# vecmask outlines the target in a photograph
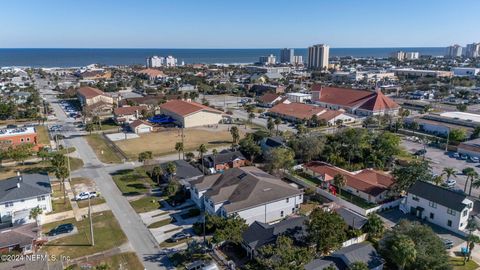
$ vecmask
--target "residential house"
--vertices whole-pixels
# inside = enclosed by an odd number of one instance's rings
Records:
[[[177,91],[182,93],[187,92],[195,92],[197,91],[197,87],[193,85],[189,84],[183,84],[178,87]]]
[[[126,106],[115,108],[113,111],[114,119],[115,123],[120,124],[128,123],[126,124],[128,124],[138,119],[143,116],[143,112],[147,111],[149,107],[142,105],[140,106]]]
[[[48,213],[52,211],[50,178],[47,173],[41,174],[37,173],[33,174],[22,174],[18,173],[17,176],[8,178],[0,181],[0,223],[22,224],[36,221],[29,218],[30,210],[39,206],[43,211],[43,213]]]
[[[31,95],[31,93],[30,92],[18,91],[20,92],[15,92],[11,94],[12,97],[16,105],[17,104],[22,104],[26,103],[28,99]]]
[[[384,259],[382,258],[371,244],[366,242],[362,242],[364,243],[355,244],[348,246],[334,252],[330,255],[322,258],[316,259],[305,265],[304,270],[322,270],[331,267],[335,269],[344,270],[348,270],[351,264],[357,262],[361,262],[365,263],[370,270],[382,270],[385,263]]]
[[[312,102],[329,109],[336,110],[342,109],[349,113],[360,116],[381,115],[387,114],[392,115],[397,115],[400,106],[380,91],[371,91],[333,87],[326,87],[316,84],[312,86]]]
[[[258,98],[257,100],[257,104],[258,106],[271,108],[272,107],[278,103],[290,103],[290,101],[286,98],[285,98],[278,94],[272,93],[265,93],[265,94]]]
[[[266,93],[274,93],[278,94],[286,92],[285,91],[285,86],[268,84],[250,84],[252,85],[247,85],[247,89],[248,88],[250,92],[254,92],[256,96],[260,96]]]
[[[129,128],[136,134],[149,133],[153,131],[153,126],[149,122],[142,120],[139,119],[135,120],[129,124]]]
[[[334,211],[341,216],[344,221],[350,228],[354,229],[361,230],[363,227],[368,221],[368,219],[361,215],[347,208],[341,207],[337,208],[336,208],[332,211]]]
[[[93,105],[97,103],[101,103],[110,104],[112,108],[114,103],[113,99],[110,95],[105,93],[99,89],[91,87],[80,87],[77,91],[77,96],[82,106],[88,106]]]
[[[159,106],[162,114],[169,116],[176,120],[177,124],[185,128],[200,126],[212,125],[216,125],[222,120],[223,116],[223,112],[201,104],[192,101],[176,100],[171,100]]]
[[[465,193],[451,190],[423,181],[417,181],[413,186],[409,188],[407,195],[401,203],[400,208],[404,213],[410,213],[419,218],[454,232],[465,235],[465,231],[470,214],[473,209],[473,201],[469,199]]]
[[[246,165],[247,160],[240,151],[233,151],[225,149],[215,155],[212,154],[203,156],[203,166],[212,174],[224,171],[230,168],[234,168],[241,167]]]
[[[180,182],[186,189],[190,189],[190,182],[198,179],[203,176],[204,176],[200,170],[189,163],[182,159],[172,161],[176,168],[176,171],[174,176],[176,180]],[[168,181],[172,177],[167,172],[167,167],[170,162],[166,162],[158,164],[156,160],[147,161],[146,167],[149,168],[146,170],[152,170],[156,166],[161,166],[163,173],[162,177],[161,175],[162,180]]]
[[[269,110],[268,114],[274,117],[279,117],[288,121],[297,122],[303,122],[311,119],[315,115],[319,121],[324,121],[329,125],[335,125],[338,120],[340,120],[344,123],[349,123],[355,121],[355,117],[344,112],[340,110],[332,110],[324,108],[317,106],[310,105],[302,103],[279,103]]]
[[[241,167],[229,169],[222,174],[209,175],[191,182],[191,198],[201,209],[205,209],[207,213],[218,215],[224,217],[237,215],[245,220],[247,224],[251,224],[256,221],[260,221],[264,223],[269,223],[280,220],[292,214],[297,213],[300,205],[303,201],[303,191],[255,167]]]
[[[138,71],[138,73],[145,76],[151,81],[158,80],[162,80],[168,77],[163,71],[155,69],[150,68],[146,68],[148,69],[145,69]]]
[[[346,185],[341,189],[372,203],[380,203],[389,198],[389,192],[394,183],[393,177],[387,173],[371,169],[366,169],[354,172],[350,172],[326,163],[316,161],[312,161],[304,165],[303,166],[306,173],[318,178],[323,182],[322,187],[327,189],[334,185],[333,180],[337,174],[344,176],[346,180]]]
[[[242,234],[242,242],[241,244],[247,253],[247,255],[251,260],[257,255],[260,248],[267,245],[274,244],[279,236],[288,236],[296,242],[298,243],[302,243],[307,235],[306,228],[306,221],[309,219],[303,215],[298,217],[291,217],[273,224],[269,224],[258,221],[253,222]]]
[[[12,228],[7,228],[0,231],[0,254],[15,252],[18,252],[23,255],[30,254],[36,251],[36,243],[37,235],[40,230],[35,223],[30,223],[21,226],[17,226]]]

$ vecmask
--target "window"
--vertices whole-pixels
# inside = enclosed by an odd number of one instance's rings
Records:
[[[286,203],[289,203],[289,198],[287,198],[286,201]]]
[[[284,211],[281,211],[280,216],[283,217],[284,217]]]
[[[295,213],[295,208],[292,208],[292,213]]]
[[[434,219],[434,213],[430,213],[430,219]]]
[[[452,225],[452,221],[450,220],[447,221],[447,226],[451,227]]]
[[[412,198],[413,200],[418,202],[419,200],[419,198],[417,196],[413,195]]]
[[[429,201],[429,206],[433,208],[437,208],[437,204],[435,202]]]
[[[456,211],[449,208],[448,210],[447,208],[447,213],[453,216],[457,215],[456,214]]]
[[[9,207],[13,207],[14,203],[13,205],[13,202],[7,202],[6,204],[5,202],[5,207],[8,208]]]
[[[28,143],[29,141],[30,143],[30,138],[29,137],[26,139]]]
[[[464,210],[462,214],[462,218],[463,217],[467,216],[468,212],[468,210]]]
[[[38,198],[37,196],[37,201],[44,201],[45,200],[45,196],[39,196]]]
[[[24,142],[24,138],[21,138],[20,141],[23,142]]]

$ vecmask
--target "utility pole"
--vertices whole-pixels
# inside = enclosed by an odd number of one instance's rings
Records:
[[[90,225],[91,241],[91,246],[94,246],[95,244],[94,240],[93,225],[91,211],[92,213],[91,209],[90,196],[89,194],[88,204],[89,202],[88,207],[89,217]]]
[[[447,129],[447,139],[445,148],[445,152],[449,152],[448,151],[449,137],[450,129]]]
[[[206,251],[206,213],[204,209],[203,218],[203,244],[204,254]]]

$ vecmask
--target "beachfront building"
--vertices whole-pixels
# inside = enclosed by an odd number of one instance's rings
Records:
[[[289,48],[285,48],[280,50],[280,63],[287,64],[293,64],[294,62],[294,49]]]
[[[308,56],[307,67],[311,69],[317,69],[324,70],[328,69],[329,50],[329,46],[324,44],[318,44],[312,46],[308,48]]]
[[[392,115],[398,115],[399,105],[379,91],[370,91],[354,89],[333,87],[324,87],[318,84],[312,86],[312,102],[326,108],[333,110],[337,110],[342,109],[346,112],[351,114],[360,116],[383,115],[387,114]]]
[[[268,55],[270,56],[262,56],[259,58],[259,62],[264,65],[274,65],[276,62],[276,57],[272,54]]]
[[[462,46],[461,46],[457,44],[449,46],[447,48],[446,56],[452,58],[461,57],[462,55]]]
[[[223,112],[201,104],[192,101],[178,100],[171,100],[159,106],[162,114],[172,117],[176,122],[179,126],[187,128],[191,127],[211,125],[216,125],[222,120],[223,116]]]

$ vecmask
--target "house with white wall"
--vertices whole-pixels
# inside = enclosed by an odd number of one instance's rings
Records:
[[[48,213],[52,211],[50,177],[46,174],[36,173],[38,174],[17,174],[17,176],[2,180],[0,180],[0,223],[10,223],[15,225],[20,224],[35,222],[35,220],[29,218],[30,210],[39,206],[43,211],[43,213]]]
[[[409,213],[427,221],[459,234],[465,234],[465,230],[471,213],[473,209],[473,201],[470,200],[465,193],[451,190],[423,181],[417,181],[413,186],[409,188],[407,196],[403,200],[399,208],[405,213]]]
[[[265,223],[269,223],[280,220],[290,215],[298,212],[300,205],[303,201],[303,191],[255,167],[250,166],[230,169],[221,174],[210,175],[191,182],[191,198],[200,208],[211,214],[227,217],[236,214],[245,220],[248,225],[256,221]]]

